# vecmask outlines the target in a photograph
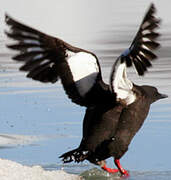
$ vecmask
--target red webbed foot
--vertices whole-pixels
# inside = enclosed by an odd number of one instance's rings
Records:
[[[101,167],[101,168],[109,173],[116,173],[120,171],[117,169],[112,169],[107,167],[106,164]]]
[[[126,172],[125,168],[124,170],[120,163],[119,159],[115,159],[114,163],[115,161],[115,164],[120,172],[122,177],[128,178],[130,176],[128,172],[127,170]]]
[[[116,169],[108,168],[105,162],[106,161],[103,161],[99,162],[99,164],[103,170],[108,172],[109,173],[115,173],[120,172],[121,173],[121,177],[126,178],[128,178],[130,176],[128,172],[127,170],[126,172],[125,168],[124,170],[120,163],[119,159],[115,159],[115,165],[116,165],[118,169]]]
[[[105,161],[103,160],[101,161],[100,162],[99,160],[98,165],[100,165],[103,170],[109,173],[116,173],[120,171],[118,169],[114,169],[108,168]]]
[[[130,177],[130,173],[129,175],[128,171],[124,170],[121,174],[123,174],[121,176],[125,178],[126,178]]]

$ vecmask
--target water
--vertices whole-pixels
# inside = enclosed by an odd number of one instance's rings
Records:
[[[82,174],[87,179],[118,179],[118,177],[114,177],[104,173],[88,162],[77,164],[71,163],[64,166],[58,157],[63,153],[78,146],[81,140],[82,122],[85,109],[70,102],[63,90],[59,82],[53,85],[36,82],[25,78],[25,74],[18,71],[19,65],[10,59],[12,52],[6,49],[4,45],[8,42],[3,33],[4,24],[0,18],[1,29],[0,40],[0,117],[1,121],[0,134],[0,157],[16,161],[28,165],[40,165],[49,170],[59,169],[63,168],[65,171],[76,174]],[[130,2],[120,1],[79,1],[70,1],[70,5],[66,0],[61,2],[53,1],[50,5],[39,0],[35,2],[32,8],[33,0],[26,2],[16,2],[7,0],[2,2],[0,17],[4,16],[4,10],[26,23],[65,40],[70,43],[95,52],[99,58],[102,69],[104,80],[108,83],[111,67],[117,56],[130,45],[133,38],[142,19],[144,13],[149,4],[148,0],[140,1],[134,0]],[[143,127],[135,137],[130,145],[129,150],[121,160],[124,167],[130,171],[131,179],[148,180],[158,179],[166,180],[171,178],[170,152],[171,148],[171,63],[170,55],[171,43],[171,24],[168,7],[171,4],[169,0],[163,2],[154,0],[158,10],[158,15],[164,20],[159,31],[163,35],[160,39],[162,47],[157,53],[160,58],[153,63],[153,67],[143,78],[136,75],[133,70],[130,70],[129,76],[136,84],[150,84],[156,86],[161,92],[169,95],[169,98],[159,101],[151,106],[151,111]],[[108,165],[112,167],[113,163],[112,159],[108,159]]]

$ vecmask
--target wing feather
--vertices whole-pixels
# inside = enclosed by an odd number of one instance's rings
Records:
[[[156,41],[160,34],[156,32],[156,30],[159,26],[160,20],[155,17],[154,15],[156,11],[154,4],[151,4],[147,12],[133,41],[130,47],[124,51],[121,55],[116,61],[113,66],[110,77],[110,86],[112,91],[117,94],[117,98],[124,100],[127,104],[132,103],[135,99],[135,97],[132,90],[133,84],[127,77],[126,72],[126,67],[131,67],[133,64],[135,68],[139,76],[140,75],[144,75],[144,74],[152,64],[151,65],[151,60],[156,59],[157,57],[155,53],[153,51],[159,48],[160,44]]]
[[[62,40],[58,38],[55,38],[21,23],[15,20],[8,15],[5,16],[6,23],[10,28],[9,32],[6,32],[6,35],[10,38],[17,41],[15,44],[7,45],[8,49],[17,50],[19,53],[12,58],[17,61],[23,62],[23,64],[20,68],[21,71],[27,71],[27,77],[45,83],[49,82],[54,83],[60,78],[64,88],[67,94],[72,101],[80,105],[88,106],[88,101],[86,98],[86,96],[96,84],[97,79],[101,78],[101,72],[99,63],[97,57],[92,53],[88,51],[78,48],[72,46]],[[94,102],[92,97],[89,102],[91,104]]]

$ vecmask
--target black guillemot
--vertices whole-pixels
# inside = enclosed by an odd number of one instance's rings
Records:
[[[119,56],[112,67],[109,84],[104,83],[99,62],[97,56],[93,53],[83,49],[75,47],[58,38],[53,37],[20,23],[7,15],[5,20],[10,29],[6,34],[10,38],[14,39],[18,42],[11,45],[7,45],[8,48],[19,51],[19,54],[15,55],[13,59],[23,63],[19,70],[28,72],[26,77],[45,83],[54,83],[60,79],[64,89],[69,98],[76,104],[87,107],[83,123],[83,136],[79,147],[60,156],[65,164],[72,161],[79,162],[86,160],[100,166],[104,170],[111,173],[120,172],[122,176],[129,176],[129,173],[120,165],[120,158],[125,154],[132,139],[140,128],[147,116],[152,103],[162,98],[166,98],[168,95],[160,94],[156,88],[151,86],[138,86],[128,79],[126,69],[128,67],[134,66],[139,76],[143,75],[151,65],[151,60],[158,58],[152,51],[157,49],[160,45],[156,41],[159,35],[155,30],[159,25],[159,20],[154,16],[156,9],[153,4],[151,4],[130,47]],[[107,168],[105,160],[110,157],[114,157],[114,161],[117,169]]]

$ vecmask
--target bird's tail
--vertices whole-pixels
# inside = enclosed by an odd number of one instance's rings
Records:
[[[59,158],[62,158],[62,160],[64,163],[68,163],[74,161],[78,163],[85,160],[88,156],[90,154],[89,151],[82,150],[78,148],[73,150],[72,150],[61,155]]]

